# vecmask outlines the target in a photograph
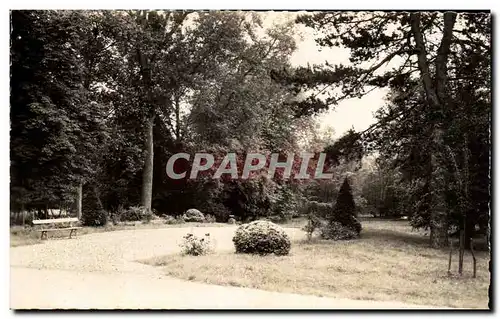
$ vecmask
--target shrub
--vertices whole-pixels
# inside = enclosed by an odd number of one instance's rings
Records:
[[[82,224],[86,226],[98,226],[96,227],[104,226],[107,224],[108,218],[108,214],[106,211],[102,210],[94,209],[96,210],[85,210],[82,215]]]
[[[321,229],[327,225],[327,221],[323,219],[312,214],[311,213],[308,217],[308,221],[306,225],[302,228],[306,233],[308,239],[309,241],[312,237],[315,231],[317,231]]]
[[[116,212],[119,214],[119,219],[122,221],[139,221],[143,220],[144,216],[148,214],[148,213],[144,207],[140,206],[132,206],[127,209]]]
[[[110,218],[115,226],[116,224],[117,226],[118,222],[122,221],[122,216],[124,216],[126,211],[126,209],[120,204],[115,211],[112,211],[110,215]]]
[[[165,224],[176,224],[177,222],[176,223],[176,218],[170,215],[164,215],[163,217],[165,221]]]
[[[205,222],[210,223],[215,223],[216,221],[216,217],[214,215],[208,214],[205,217]]]
[[[172,225],[176,224],[180,224],[184,223],[184,220],[182,216],[180,215],[176,216],[176,217],[169,215],[164,215],[163,217],[165,221],[165,224],[172,224]]]
[[[179,224],[185,223],[184,217],[181,215],[179,215],[175,217],[176,223]]]
[[[232,213],[238,217],[238,220],[247,221],[253,221],[270,215],[271,211],[271,194],[274,192],[275,182],[262,176],[253,178],[236,180],[229,183],[228,197],[225,203]]]
[[[343,225],[339,222],[333,221],[329,223],[320,227],[320,234],[321,238],[325,239],[338,240],[345,240],[354,239],[359,237],[359,232],[357,232],[351,228]]]
[[[271,216],[265,219],[266,220],[267,220],[274,223],[278,224],[279,223],[283,223],[289,220],[288,218],[284,218],[283,216]]]
[[[273,253],[277,255],[286,255],[289,253],[291,246],[290,240],[283,228],[271,222],[267,221],[258,220],[238,227],[233,238],[233,242],[237,253],[247,253],[264,255]]]
[[[187,222],[204,222],[205,220],[203,213],[196,209],[188,209],[183,216],[184,221]]]
[[[228,224],[236,224],[236,219],[235,219],[231,217],[231,218],[228,219]]]
[[[306,214],[311,215],[313,215],[317,217],[326,218],[330,215],[333,209],[333,205],[329,203],[326,203],[314,201],[308,201],[305,205],[305,210]]]
[[[144,212],[141,218],[142,222],[146,224],[151,222],[155,217],[155,215],[150,211],[144,211]]]
[[[318,231],[321,237],[325,239],[332,239],[337,240],[358,238],[363,226],[355,216],[355,205],[350,186],[346,177],[341,187],[334,207],[330,204],[311,201],[306,204],[306,211],[309,219],[307,225],[302,228],[306,233],[308,240],[312,238],[314,232]]]
[[[225,207],[223,203],[216,202],[215,199],[210,199],[205,203],[204,210],[214,216],[215,216],[216,220],[222,220],[220,221],[226,220],[228,219],[231,212],[227,207]]]
[[[295,192],[293,190],[290,185],[278,185],[274,193],[272,193],[271,198],[270,220],[274,222],[284,222],[289,221],[292,217],[297,215],[297,211],[299,206],[299,195]]]
[[[119,221],[119,217],[116,213],[115,211],[115,213],[111,213],[110,216],[111,221],[114,226],[118,225]]]
[[[203,237],[198,237],[192,234],[193,233],[189,233],[183,237],[183,241],[180,245],[182,253],[186,255],[197,256],[208,254],[212,250],[210,238],[210,234],[208,233]]]

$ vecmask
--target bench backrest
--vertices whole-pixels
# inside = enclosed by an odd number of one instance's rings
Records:
[[[33,220],[32,222],[34,225],[47,224],[66,223],[71,222],[76,222],[80,219],[76,218],[58,218],[54,219],[50,219],[38,220]]]

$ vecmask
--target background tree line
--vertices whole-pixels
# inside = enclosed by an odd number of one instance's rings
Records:
[[[224,221],[234,211],[243,218],[247,216],[265,216],[289,197],[293,187],[260,178],[253,180],[228,182],[202,178],[196,181],[167,179],[164,166],[171,155],[178,152],[293,152],[299,149],[300,131],[307,131],[315,124],[311,118],[297,119],[285,101],[291,97],[291,93],[268,76],[272,68],[289,66],[289,57],[297,47],[293,38],[293,22],[264,28],[258,14],[228,12],[83,11],[12,11],[11,56],[11,210],[34,210],[41,216],[46,215],[49,208],[70,208],[89,215],[99,211],[114,212],[123,207],[138,205],[162,214],[182,214],[187,208],[200,207]]]

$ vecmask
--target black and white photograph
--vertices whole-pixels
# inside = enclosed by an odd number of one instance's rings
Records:
[[[493,14],[488,7],[483,10],[259,10],[117,9],[9,9],[9,113],[8,144],[10,217],[9,234],[9,307],[15,310],[492,310],[492,144],[493,126],[492,89],[492,44]]]

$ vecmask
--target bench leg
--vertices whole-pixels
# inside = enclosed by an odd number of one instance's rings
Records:
[[[73,234],[76,239],[76,231],[78,230],[74,229],[72,229],[71,228],[69,237],[71,240],[72,236]]]

